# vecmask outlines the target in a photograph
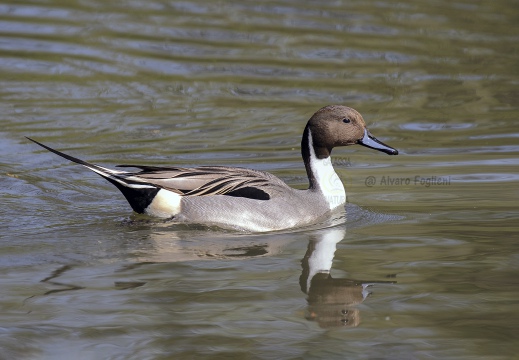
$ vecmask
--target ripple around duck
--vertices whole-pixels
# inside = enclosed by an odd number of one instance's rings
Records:
[[[518,153],[517,3],[512,0],[476,2],[379,1],[375,2],[150,0],[6,1],[0,3],[0,184],[2,203],[0,207],[0,267],[2,320],[0,347],[5,358],[163,358],[234,358],[405,358],[414,353],[439,358],[517,357],[515,316],[517,293],[517,209]],[[98,176],[36,147],[23,138],[27,135],[80,158],[109,166],[125,162],[161,165],[231,164],[271,171],[299,189],[309,186],[298,148],[304,124],[315,110],[333,102],[358,108],[373,134],[401,152],[395,158],[358,146],[333,150],[334,166],[348,189],[348,212],[310,228],[281,233],[248,234],[201,226],[176,225],[132,214],[122,194]],[[341,243],[331,247],[331,268],[321,270],[314,295],[301,290],[302,265],[328,230],[346,230]],[[360,279],[374,281],[363,304],[344,307],[349,288]],[[426,184],[435,176],[450,179],[449,186]],[[357,322],[347,324],[345,314],[359,315]],[[365,186],[368,176],[378,181],[374,186]]]

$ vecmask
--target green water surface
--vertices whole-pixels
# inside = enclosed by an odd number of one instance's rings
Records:
[[[102,1],[6,1],[0,5],[0,359],[514,359],[519,351],[519,280],[519,186],[519,2],[511,0],[479,1],[184,1],[142,0]],[[298,146],[305,123],[315,110],[328,104],[344,104],[361,111],[372,133],[401,152],[392,157],[358,146],[334,149],[333,162],[348,192],[347,223],[324,229],[314,228],[267,234],[247,234],[214,228],[168,224],[134,214],[118,190],[92,172],[37,147],[23,137],[27,135],[80,158],[110,167],[119,164],[180,165],[233,165],[269,171],[299,189],[308,185]],[[340,233],[329,275],[319,274],[308,291],[304,266],[313,248]]]

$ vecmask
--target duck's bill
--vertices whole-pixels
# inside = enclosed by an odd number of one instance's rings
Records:
[[[364,136],[360,141],[359,139],[358,144],[365,146],[369,148],[384,152],[390,155],[397,155],[398,151],[395,149],[387,145],[380,141],[370,134],[370,133],[366,128],[365,131]]]

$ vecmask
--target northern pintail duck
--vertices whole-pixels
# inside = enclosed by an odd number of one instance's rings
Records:
[[[346,106],[330,105],[320,109],[309,120],[304,130],[301,143],[301,151],[309,181],[309,188],[305,190],[293,189],[271,173],[242,168],[221,166],[204,166],[191,168],[147,166],[141,165],[118,165],[118,167],[140,169],[136,171],[114,170],[86,162],[51,148],[32,139],[28,139],[56,154],[86,167],[100,175],[116,186],[123,194],[135,212],[172,220],[176,222],[206,224],[257,232],[287,229],[316,223],[338,208],[344,208],[346,197],[344,186],[334,170],[330,157],[333,147],[358,144],[396,156],[398,151],[373,137],[367,129],[361,115],[355,110]]]

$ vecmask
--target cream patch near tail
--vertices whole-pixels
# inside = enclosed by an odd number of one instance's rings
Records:
[[[145,209],[145,213],[149,215],[157,217],[168,218],[173,216],[179,213],[181,209],[181,196],[173,192],[164,189],[160,189],[153,199],[149,206]]]

